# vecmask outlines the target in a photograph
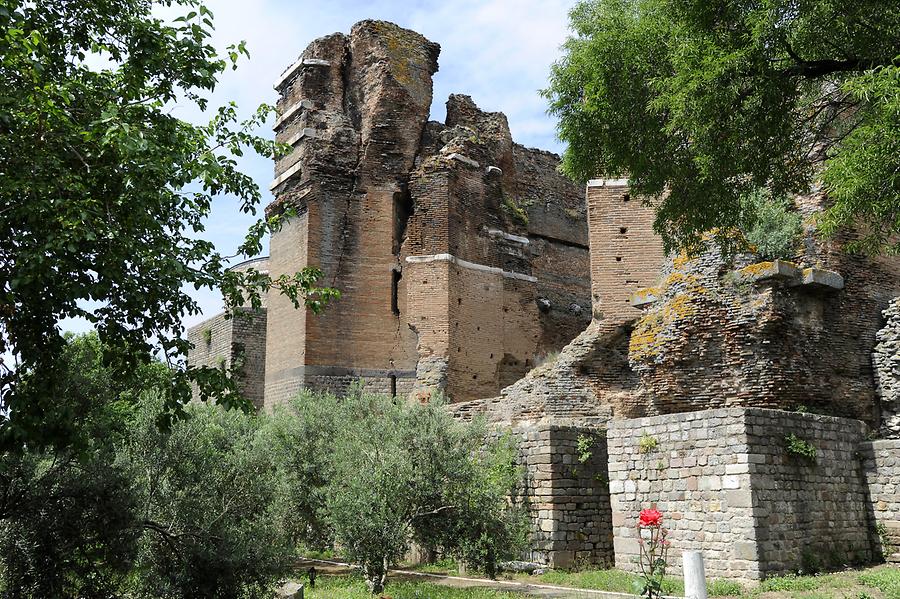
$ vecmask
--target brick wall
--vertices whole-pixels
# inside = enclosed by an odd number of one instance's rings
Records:
[[[229,369],[235,366],[239,390],[257,407],[262,407],[264,398],[266,354],[265,350],[267,313],[265,308],[257,312],[247,308],[238,308],[232,318],[226,319],[225,314],[220,314],[188,329],[188,341],[194,346],[188,356],[188,365],[193,366],[203,366]],[[199,398],[196,384],[193,390],[195,400]]]
[[[860,453],[863,459],[863,472],[868,485],[869,502],[875,535],[880,551],[888,561],[900,563],[900,440],[887,439],[883,440],[865,442],[861,444]]]
[[[321,316],[291,313],[274,298],[268,324],[270,340],[266,404],[278,404],[302,386],[333,390],[346,388],[350,377],[360,374],[375,388],[388,384],[404,390],[409,373],[420,372],[414,395],[438,390],[454,401],[497,394],[501,387],[521,378],[540,356],[558,350],[589,323],[585,207],[580,190],[556,171],[559,156],[513,144],[505,115],[480,110],[468,96],[450,96],[445,124],[427,122],[438,47],[416,33],[383,21],[362,21],[347,35],[336,34],[315,40],[280,79],[276,139],[294,146],[291,154],[277,161],[270,214],[292,205],[302,215],[272,237],[272,275],[289,274],[305,266],[317,266],[326,273],[322,283],[338,287],[344,295]]]
[[[740,255],[727,262],[712,246],[698,256],[677,255],[668,260],[657,285],[650,293],[660,298],[645,309],[644,315],[635,323],[629,350],[629,363],[641,379],[640,392],[644,396],[649,414],[741,405],[793,410],[804,407],[813,411],[863,420],[875,429],[879,422],[872,363],[875,334],[882,325],[880,312],[900,281],[900,270],[892,277],[875,261],[836,273],[843,276],[844,289],[801,282],[803,264],[788,265],[798,276],[777,276],[754,279],[751,274],[772,265],[752,255]]]
[[[306,322],[311,317],[305,309],[295,309],[287,297],[273,293],[269,299],[267,327],[266,365],[264,403],[268,409],[287,401],[299,391],[302,385],[302,366],[305,362]],[[274,279],[283,274],[291,274],[305,268],[308,264],[306,249],[310,217],[308,208],[299,206],[300,214],[288,220],[278,232],[271,237],[269,266],[270,274]]]
[[[632,197],[626,180],[599,179],[588,183],[587,190],[588,218],[591,251],[590,260],[593,307],[596,316],[610,321],[626,321],[640,316],[640,311],[630,305],[631,296],[639,289],[652,286],[659,276],[663,264],[664,254],[661,240],[653,231],[652,226],[655,215],[653,208],[642,205],[640,198]]]
[[[871,556],[866,489],[856,453],[866,427],[860,421],[772,410],[732,408],[610,422],[608,436],[610,491],[617,567],[635,571],[638,549],[635,525],[639,511],[654,504],[663,512],[672,543],[670,557],[675,573],[680,571],[680,555],[685,550],[702,550],[708,577],[758,579],[767,574],[795,571],[818,561],[821,566],[867,561]],[[814,464],[786,451],[786,437],[792,433],[815,446],[817,456]],[[648,450],[641,453],[642,437]]]

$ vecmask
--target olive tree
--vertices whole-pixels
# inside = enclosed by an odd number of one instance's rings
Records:
[[[490,439],[483,425],[469,425],[455,421],[438,400],[424,404],[364,392],[356,387],[344,398],[318,394],[302,394],[291,412],[299,420],[309,419],[302,429],[315,431],[318,460],[301,450],[312,446],[304,442],[283,446],[284,458],[297,467],[299,456],[314,460],[318,481],[317,496],[323,500],[320,518],[326,524],[328,539],[334,540],[346,559],[360,566],[373,593],[382,592],[390,566],[402,558],[414,540],[440,549],[448,555],[457,555],[493,574],[498,560],[517,555],[524,543],[525,513],[509,501],[521,481],[521,472],[515,465],[509,444]]]

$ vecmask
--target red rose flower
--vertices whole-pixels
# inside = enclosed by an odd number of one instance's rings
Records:
[[[640,512],[639,521],[639,525],[643,527],[657,527],[662,525],[662,513],[655,509],[645,509]]]

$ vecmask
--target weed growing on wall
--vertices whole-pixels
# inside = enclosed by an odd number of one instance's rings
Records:
[[[640,438],[638,447],[639,453],[647,455],[656,449],[658,445],[658,440],[654,437],[650,435],[645,434]]]
[[[817,450],[814,445],[807,441],[798,437],[793,432],[785,438],[787,445],[787,452],[791,455],[797,456],[805,460],[813,463],[816,462],[817,454]]]

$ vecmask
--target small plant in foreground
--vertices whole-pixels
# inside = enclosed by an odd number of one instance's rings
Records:
[[[670,543],[667,538],[668,532],[662,525],[662,514],[654,508],[640,511],[637,529],[639,546],[640,550],[639,562],[641,570],[641,578],[635,582],[635,592],[650,599],[656,599],[663,596],[663,583],[667,566],[667,554]]]
[[[787,450],[789,454],[795,455],[811,462],[815,462],[817,457],[817,451],[814,445],[805,440],[798,437],[793,433],[792,433],[785,438],[787,445]]]

